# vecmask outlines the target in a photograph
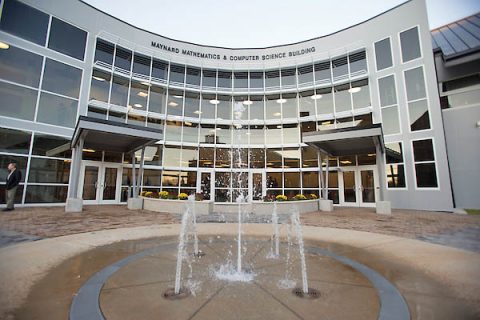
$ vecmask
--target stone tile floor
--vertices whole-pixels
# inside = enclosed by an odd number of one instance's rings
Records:
[[[301,215],[303,225],[348,229],[412,238],[430,242],[462,248],[473,251],[480,252],[480,215],[463,215],[440,212],[433,212],[410,210],[393,210],[392,215],[376,215],[374,208],[355,208],[335,207],[334,212],[314,212]],[[64,207],[38,207],[18,208],[12,212],[0,212],[0,247],[22,241],[30,241],[48,237],[54,237],[78,233],[118,228],[144,226],[158,224],[180,223],[180,216],[164,213],[159,213],[143,210],[129,211],[125,205],[93,205],[84,207],[84,213],[64,213]],[[207,217],[199,217],[198,222],[236,222],[236,216],[230,215],[213,214]],[[256,223],[262,223],[269,222],[270,217],[248,216],[245,222]],[[285,221],[287,217],[280,217],[280,222]]]

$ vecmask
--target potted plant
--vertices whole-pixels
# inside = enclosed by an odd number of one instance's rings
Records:
[[[180,193],[178,196],[178,199],[181,200],[187,200],[188,198],[188,194],[184,193]]]
[[[162,199],[168,199],[169,193],[166,191],[160,191],[158,194],[158,196]]]
[[[283,195],[278,195],[275,197],[276,201],[281,201],[279,202],[283,201],[287,201],[288,200],[287,196]]]
[[[294,196],[294,200],[307,200],[306,196],[302,194],[298,194]]]

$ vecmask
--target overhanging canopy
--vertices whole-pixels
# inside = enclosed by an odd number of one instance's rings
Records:
[[[128,124],[114,122],[106,120],[83,116],[80,116],[75,129],[71,142],[71,147],[75,148],[81,136],[84,139],[83,148],[87,148],[97,150],[130,153],[163,139],[163,130]]]
[[[352,127],[320,131],[309,132],[303,133],[303,142],[309,145],[313,145],[325,153],[332,156],[345,156],[361,154],[375,153],[377,145],[379,145],[382,151],[384,151],[384,146],[382,129],[380,124],[375,124],[365,127]]]

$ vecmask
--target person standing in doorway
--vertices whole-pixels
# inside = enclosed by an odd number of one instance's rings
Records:
[[[21,180],[22,176],[21,172],[17,168],[16,163],[11,162],[13,163],[9,163],[8,168],[9,173],[6,180],[5,190],[6,204],[6,208],[2,211],[10,211],[14,210],[14,204],[16,192],[18,186]]]

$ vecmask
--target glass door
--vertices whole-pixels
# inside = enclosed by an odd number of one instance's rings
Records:
[[[343,182],[343,204],[347,206],[358,206],[357,186],[356,175],[356,170],[347,170],[347,169],[342,172]]]
[[[378,197],[378,180],[376,166],[362,166],[353,168],[354,167],[343,168],[341,174],[339,175],[340,193],[340,205],[351,206],[374,207],[376,200]]]
[[[360,201],[360,206],[375,206],[375,203],[378,196],[377,194],[378,188],[375,186],[378,186],[377,175],[376,167],[369,168],[367,167],[360,167],[358,173],[360,184],[360,194],[361,192]]]
[[[101,196],[99,200],[102,203],[119,203],[119,187],[121,183],[119,180],[121,177],[119,174],[120,169],[118,166],[114,166],[104,165],[102,168],[102,182],[100,188]]]
[[[120,194],[119,195],[121,178],[119,165],[111,165],[95,162],[84,162],[82,165],[83,169],[80,181],[80,190],[82,190],[82,198],[85,204],[105,204],[109,203],[111,204],[119,202]]]
[[[83,187],[81,188],[82,192],[82,198],[87,204],[90,200],[96,202],[97,198],[98,188],[98,184],[100,168],[98,165],[85,165],[83,172],[83,179],[80,180],[83,181]]]

